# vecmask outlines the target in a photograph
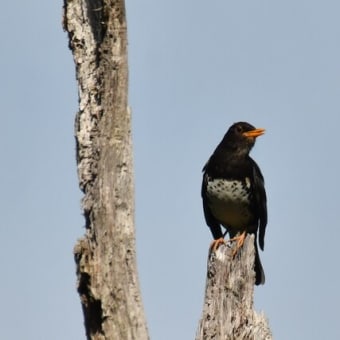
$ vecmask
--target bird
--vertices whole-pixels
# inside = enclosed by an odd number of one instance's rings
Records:
[[[225,242],[224,237],[228,232],[230,237],[229,241],[237,241],[236,248],[233,253],[233,257],[242,246],[247,234],[255,234],[254,240],[255,244],[255,261],[254,265],[256,286],[265,283],[265,275],[258,252],[257,241],[257,232],[260,249],[264,251],[264,241],[267,222],[267,200],[264,182],[264,178],[258,165],[249,155],[257,137],[265,134],[265,129],[257,128],[246,122],[237,122],[230,127],[203,168],[203,177],[201,191],[205,220],[212,233],[214,240],[211,245],[211,249],[216,251],[219,246]],[[223,235],[221,226],[227,229]]]

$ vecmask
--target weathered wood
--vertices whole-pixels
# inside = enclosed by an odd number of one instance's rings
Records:
[[[64,0],[64,27],[69,37],[69,45],[74,57],[79,94],[79,110],[76,116],[75,128],[79,185],[84,194],[82,203],[84,211],[86,232],[74,248],[78,282],[78,290],[83,308],[87,339],[97,339],[143,340],[149,338],[140,293],[136,264],[134,218],[134,193],[131,130],[131,117],[128,105],[127,31],[124,0]]]
[[[255,273],[253,269],[254,263],[254,235],[248,235],[243,246],[234,259],[232,257],[232,251],[235,246],[220,246],[217,251],[209,254],[204,305],[202,315],[196,335],[196,340],[236,340],[240,339],[249,340],[270,340],[272,337],[265,315],[256,313],[253,308],[253,300],[255,277]]]

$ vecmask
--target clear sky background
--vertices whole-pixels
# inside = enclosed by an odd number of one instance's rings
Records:
[[[135,160],[137,245],[140,280],[150,333],[152,340],[193,340],[202,309],[208,248],[212,236],[204,221],[200,193],[202,167],[231,124],[241,120],[266,129],[267,133],[259,138],[252,154],[260,166],[265,177],[268,197],[269,221],[267,229],[265,251],[260,253],[268,281],[255,290],[256,309],[266,314],[276,340],[301,340],[340,339],[339,315],[340,293],[339,245],[340,231],[339,214],[340,52],[340,1],[213,0],[127,1],[130,74],[130,104],[133,110],[133,129]],[[76,291],[73,246],[84,230],[76,172],[73,126],[78,101],[73,61],[66,36],[61,27],[61,1],[38,1],[32,2],[4,2],[0,13],[1,45],[1,178],[0,263],[1,267],[0,296],[1,301],[0,316],[1,340],[85,340],[81,307]]]

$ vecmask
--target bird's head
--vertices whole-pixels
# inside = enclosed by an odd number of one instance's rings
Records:
[[[232,125],[228,130],[223,139],[223,144],[233,149],[238,151],[239,153],[248,154],[255,143],[256,138],[264,134],[266,129],[260,128],[256,128],[250,124],[245,122],[239,122]]]

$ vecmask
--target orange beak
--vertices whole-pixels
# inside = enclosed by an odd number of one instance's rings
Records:
[[[256,129],[249,131],[243,133],[243,135],[249,138],[253,137],[255,138],[264,134],[265,133],[265,129],[261,128],[257,128],[259,129]]]

